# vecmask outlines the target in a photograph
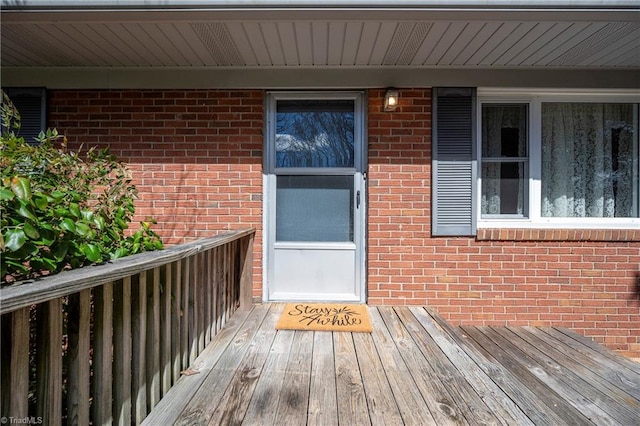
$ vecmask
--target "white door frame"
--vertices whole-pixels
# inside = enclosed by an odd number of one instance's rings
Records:
[[[263,298],[264,302],[283,300],[271,298],[274,270],[274,256],[276,212],[275,203],[276,188],[275,145],[276,108],[278,100],[354,100],[354,168],[324,168],[317,170],[323,175],[339,175],[352,172],[354,176],[354,193],[360,204],[354,207],[354,221],[355,265],[355,293],[352,297],[339,300],[366,303],[366,216],[367,202],[366,179],[367,155],[366,115],[367,105],[365,91],[270,91],[265,98],[265,118],[263,193],[263,227],[264,231],[263,252]],[[305,173],[303,169],[288,168],[287,174]],[[314,247],[322,248],[322,244],[314,243]],[[334,242],[332,249],[340,249]],[[316,295],[317,300],[322,295]]]

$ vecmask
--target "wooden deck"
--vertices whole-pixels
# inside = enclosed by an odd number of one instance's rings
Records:
[[[199,373],[182,377],[143,423],[150,425],[242,424],[249,425],[445,425],[449,424],[560,425],[638,425],[640,421],[640,365],[567,330],[546,328],[453,327],[425,308],[369,307],[374,333],[275,331],[275,324],[284,305],[255,305],[251,310],[236,313],[221,334],[206,348],[193,366]]]

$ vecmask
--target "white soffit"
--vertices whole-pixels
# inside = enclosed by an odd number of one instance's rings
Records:
[[[636,1],[459,1],[438,2],[434,1],[288,1],[80,1],[4,0],[1,24],[1,67],[112,68],[335,68],[361,68],[560,69],[640,69],[640,8]]]

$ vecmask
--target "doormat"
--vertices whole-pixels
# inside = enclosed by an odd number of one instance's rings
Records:
[[[367,332],[372,332],[372,326],[369,318],[367,306],[362,304],[290,303],[285,305],[283,312],[276,326],[276,329],[324,331]]]

